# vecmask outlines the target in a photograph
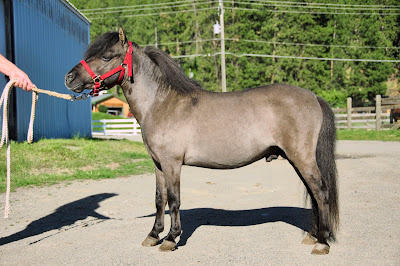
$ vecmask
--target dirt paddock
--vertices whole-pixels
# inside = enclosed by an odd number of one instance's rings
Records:
[[[339,177],[341,224],[337,242],[332,244],[330,254],[323,256],[310,255],[312,246],[302,245],[303,230],[308,228],[310,210],[303,203],[303,187],[295,172],[285,160],[279,159],[269,163],[260,161],[249,166],[234,170],[213,170],[189,167],[183,167],[181,182],[181,216],[183,231],[177,251],[164,253],[158,251],[158,247],[148,248],[140,246],[154,223],[155,177],[147,175],[97,181],[90,180],[61,183],[50,187],[19,189],[11,194],[11,213],[9,219],[0,218],[0,265],[187,265],[191,264],[208,265],[354,265],[400,265],[400,142],[339,141],[337,151],[337,161]],[[169,229],[169,216],[166,214],[166,229],[162,236],[166,235]],[[0,207],[4,209],[4,194],[0,194]]]

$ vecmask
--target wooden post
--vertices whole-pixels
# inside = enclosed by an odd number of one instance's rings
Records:
[[[353,98],[349,97],[347,99],[347,129],[351,129],[352,123],[351,119],[352,107],[352,99]]]
[[[158,48],[158,32],[157,27],[157,23],[156,21],[155,28],[155,48]]]
[[[381,95],[376,95],[376,130],[379,131],[381,130]]]
[[[225,45],[224,26],[224,14],[223,1],[221,0],[219,0],[220,12],[221,12],[220,15],[221,35],[221,78],[222,92],[226,92],[226,79],[225,60]]]

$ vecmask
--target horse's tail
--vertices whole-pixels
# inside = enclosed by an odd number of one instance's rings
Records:
[[[321,107],[323,116],[323,120],[319,135],[316,151],[316,156],[317,164],[321,174],[322,179],[326,185],[329,196],[329,215],[327,223],[328,229],[330,233],[329,239],[333,241],[335,240],[335,233],[338,229],[339,223],[339,205],[338,198],[337,175],[337,171],[335,159],[336,134],[335,123],[335,117],[333,112],[327,102],[318,96],[317,99]]]

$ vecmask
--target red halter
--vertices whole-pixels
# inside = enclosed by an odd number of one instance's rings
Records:
[[[80,61],[80,62],[92,78],[94,82],[94,88],[90,94],[93,96],[98,96],[99,91],[105,89],[104,80],[113,75],[120,72],[119,78],[115,84],[108,85],[107,88],[110,89],[116,85],[121,83],[125,75],[126,67],[128,68],[128,75],[130,78],[132,84],[133,82],[132,56],[133,50],[131,41],[128,41],[129,46],[124,60],[122,64],[108,72],[102,75],[96,75],[91,69],[84,59]]]

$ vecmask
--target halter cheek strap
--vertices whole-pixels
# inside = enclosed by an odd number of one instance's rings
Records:
[[[80,62],[85,69],[94,81],[94,88],[90,94],[93,96],[97,96],[100,91],[105,89],[104,80],[117,73],[120,72],[119,78],[116,83],[108,85],[107,88],[109,89],[113,87],[118,84],[121,84],[125,76],[126,68],[128,69],[128,73],[127,73],[130,78],[131,83],[135,82],[134,81],[133,77],[132,56],[133,50],[132,46],[132,42],[128,41],[129,46],[126,55],[122,64],[106,73],[102,75],[96,75],[91,69],[84,59],[80,61]]]

